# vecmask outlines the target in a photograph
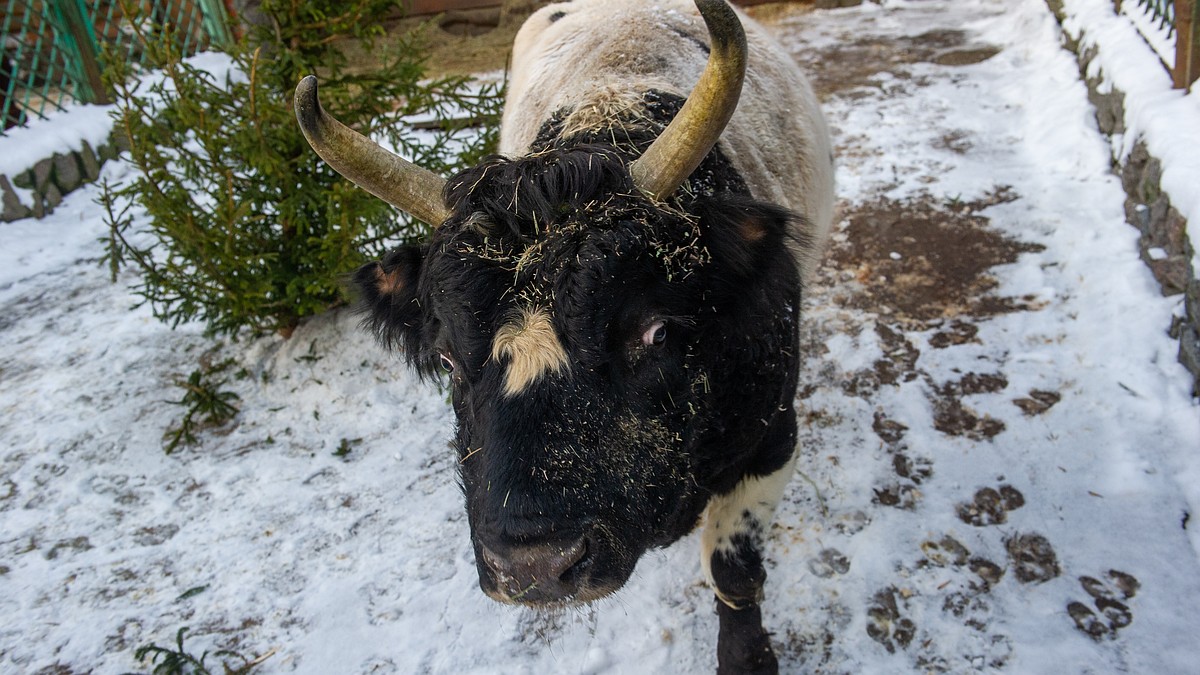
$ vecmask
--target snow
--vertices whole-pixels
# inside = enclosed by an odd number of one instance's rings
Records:
[[[1199,656],[1190,617],[1200,600],[1200,536],[1190,518],[1200,507],[1200,415],[1166,329],[1181,303],[1161,295],[1138,255],[1135,230],[1124,223],[1121,191],[1071,55],[1061,49],[1058,27],[1040,0],[924,0],[786,15],[772,29],[809,68],[844,68],[823,55],[839,46],[962,31],[968,46],[996,46],[996,55],[964,66],[914,61],[827,96],[826,111],[837,136],[841,212],[856,215],[880,200],[970,202],[1005,184],[1016,198],[981,209],[993,230],[1041,247],[993,269],[996,296],[1030,298],[1018,310],[968,320],[978,332],[969,340],[938,347],[945,325],[901,325],[890,313],[842,301],[856,283],[831,261],[806,300],[806,391],[799,400],[804,452],[772,531],[764,612],[785,672],[1188,673]],[[588,608],[546,615],[497,605],[480,594],[449,439],[454,417],[443,396],[373,344],[351,314],[337,311],[303,325],[289,341],[273,337],[215,347],[194,324],[171,331],[133,304],[131,272],[111,284],[99,261],[104,228],[93,185],[74,193],[47,219],[0,225],[0,611],[0,672],[147,672],[132,651],[149,641],[168,646],[184,625],[194,654],[231,647],[251,657],[272,652],[261,673],[696,673],[715,667],[716,616],[699,567],[697,535],[644,558],[625,590]],[[178,415],[176,381],[206,359],[233,358],[248,376],[225,385],[241,397],[233,425],[205,432],[200,446],[164,455],[161,434]],[[1147,65],[1109,55],[1101,67],[1126,93],[1130,119],[1155,144],[1166,128],[1200,130],[1194,97],[1163,89]],[[976,415],[1005,423],[991,439],[949,434],[934,427],[941,387],[971,374],[1002,374],[1004,383],[960,397]],[[1071,602],[1100,612],[1081,578],[1096,578],[1133,618],[1113,636],[1093,640],[1074,625]],[[856,394],[845,383],[894,355],[880,327],[895,329],[916,356],[912,378]],[[984,488],[1022,493],[1002,524],[973,525],[959,517],[960,507]],[[1104,49],[1130,47],[1096,2],[1068,0],[1068,31],[1085,24]],[[1014,546],[1037,536],[1053,548],[1060,571],[1043,581],[1021,581]],[[1200,155],[1163,154],[1166,187],[1196,227],[1195,189],[1178,191]],[[1054,392],[1062,399],[1038,414],[1025,415],[1013,402],[1033,391]],[[891,484],[911,489],[912,508],[886,506],[875,495]],[[888,444],[873,428],[879,414],[908,428],[899,444]],[[969,564],[935,552],[948,535],[969,551]],[[1124,598],[1112,569],[1137,578],[1137,594]],[[916,481],[896,475],[897,446],[911,462]],[[905,264],[913,256],[891,247],[880,264]],[[984,562],[1002,570],[1000,578],[981,590]],[[115,181],[131,169],[113,161],[103,171]],[[902,645],[895,629],[910,621],[915,637]],[[1125,67],[1143,86],[1117,81]],[[843,225],[837,245],[854,245]]]
[[[112,126],[112,121],[109,116],[113,105],[72,105],[63,110],[46,110],[44,119],[33,119],[27,126],[8,129],[0,140],[0,174],[11,177],[21,174],[38,162],[55,154],[67,154],[81,149],[83,140],[87,142],[94,150],[108,141]]]
[[[1164,23],[1162,19],[1155,17],[1150,9],[1141,2],[1133,3],[1121,3],[1120,8],[1120,14],[1131,21],[1146,42],[1160,58],[1165,67],[1173,66],[1175,59],[1175,40],[1173,34],[1167,28],[1173,24],[1169,21]]]
[[[1172,204],[1188,222],[1188,235],[1191,242],[1200,241],[1200,177],[1200,94],[1200,87],[1193,87],[1190,93],[1172,89],[1170,76],[1164,69],[1158,52],[1151,48],[1128,17],[1115,15],[1112,2],[1104,0],[1063,0],[1063,9],[1068,16],[1063,28],[1075,39],[1081,39],[1084,47],[1099,50],[1088,75],[1099,75],[1125,94],[1125,143],[1118,148],[1119,158],[1125,157],[1139,138],[1144,138],[1151,155],[1163,162],[1162,189],[1169,194]],[[1200,272],[1200,255],[1192,258],[1193,273]],[[1172,54],[1167,62],[1175,61]]]
[[[55,154],[67,154],[82,149],[84,141],[94,149],[108,142],[113,126],[114,105],[90,105],[68,105],[62,110],[53,109],[45,111],[45,119],[32,119],[27,126],[8,129],[0,139],[0,175],[15,176],[34,166],[38,162]],[[232,60],[225,54],[205,52],[188,58],[188,63],[210,73],[217,78],[223,78],[232,71]],[[161,75],[151,74],[139,83],[138,91],[146,91],[152,83],[162,80]]]

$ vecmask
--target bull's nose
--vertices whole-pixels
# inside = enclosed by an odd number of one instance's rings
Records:
[[[502,554],[485,546],[481,546],[483,562],[492,573],[502,600],[525,603],[551,602],[570,598],[577,590],[577,580],[566,573],[583,560],[587,553],[586,540],[582,538],[572,542],[526,545],[507,547]]]

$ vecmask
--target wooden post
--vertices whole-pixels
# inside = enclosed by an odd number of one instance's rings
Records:
[[[1175,66],[1172,71],[1175,88],[1188,89],[1200,76],[1200,0],[1175,0],[1175,39],[1176,43]]]

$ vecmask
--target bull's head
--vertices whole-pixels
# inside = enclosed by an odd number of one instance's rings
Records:
[[[745,41],[738,18],[723,0],[697,0],[712,36],[711,56],[700,83],[668,126],[636,160],[619,148],[557,140],[540,153],[519,159],[494,158],[447,181],[380,148],[326,115],[318,104],[314,78],[306,78],[297,89],[296,111],[310,143],[326,161],[363,188],[437,227],[428,243],[402,247],[356,273],[372,326],[385,344],[398,346],[423,374],[441,373],[450,380],[458,423],[456,444],[482,589],[497,600],[530,604],[593,600],[621,587],[644,550],[669,543],[693,527],[712,490],[731,488],[730,444],[754,445],[767,430],[746,411],[776,408],[791,396],[784,366],[794,334],[795,297],[771,297],[777,279],[795,279],[784,241],[788,214],[743,195],[671,196],[712,149],[736,104],[745,64]]]

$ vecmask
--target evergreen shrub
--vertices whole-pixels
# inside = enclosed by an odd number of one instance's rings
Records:
[[[133,24],[152,65],[162,73],[134,73],[119,59],[109,59],[108,79],[115,91],[118,130],[129,138],[132,178],[103,190],[102,203],[108,215],[107,260],[114,274],[130,262],[143,273],[135,291],[159,319],[172,325],[200,319],[214,335],[278,331],[287,337],[300,320],[343,302],[343,277],[368,257],[423,234],[427,227],[348,182],[321,161],[304,140],[293,113],[293,90],[303,75],[318,74],[323,105],[332,115],[417,163],[445,175],[478,160],[495,145],[503,85],[480,85],[463,76],[424,80],[421,34],[408,35],[383,45],[382,19],[393,8],[394,0],[262,0],[263,25],[250,28],[246,39],[225,48],[233,64],[227,75],[217,75],[180,56],[166,28],[153,34]],[[383,65],[366,70],[348,63],[338,43],[350,39],[366,41]],[[402,117],[421,118],[420,131]]]

